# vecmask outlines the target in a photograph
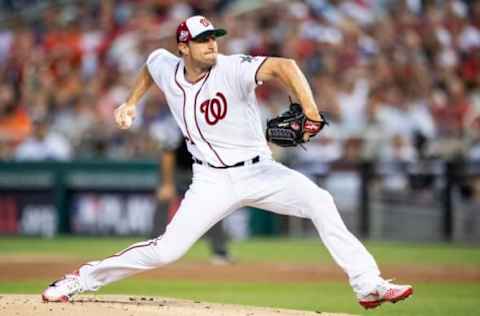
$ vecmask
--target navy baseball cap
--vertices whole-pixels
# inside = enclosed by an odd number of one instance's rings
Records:
[[[177,28],[176,35],[177,43],[186,43],[191,40],[201,39],[214,34],[215,37],[219,37],[223,36],[227,34],[226,30],[218,28],[214,28],[213,24],[209,20],[203,16],[192,16],[187,19],[181,23]]]

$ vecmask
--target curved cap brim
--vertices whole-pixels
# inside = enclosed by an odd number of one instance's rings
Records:
[[[227,31],[223,29],[217,28],[219,29],[208,30],[201,33],[192,39],[193,41],[203,39],[209,36],[213,35],[216,37],[221,37],[227,34]]]

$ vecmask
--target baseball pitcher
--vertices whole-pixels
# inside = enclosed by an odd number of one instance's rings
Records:
[[[213,225],[240,207],[251,206],[278,213],[312,219],[320,237],[335,261],[345,272],[360,304],[366,308],[374,308],[385,302],[397,302],[410,296],[413,292],[411,285],[396,285],[382,278],[376,263],[365,247],[348,231],[341,218],[331,195],[301,174],[272,160],[267,140],[282,146],[302,145],[321,131],[327,122],[319,113],[309,84],[294,60],[285,58],[257,57],[242,55],[223,55],[218,52],[216,39],[227,34],[225,30],[214,27],[209,20],[201,16],[193,16],[181,23],[176,34],[180,58],[164,49],[155,50],[149,56],[136,81],[129,98],[115,110],[114,118],[120,128],[126,129],[130,127],[135,116],[136,105],[152,85],[158,86],[165,95],[171,111],[185,138],[194,163],[192,184],[186,193],[177,212],[161,237],[135,244],[105,259],[87,263],[74,272],[51,284],[42,294],[43,300],[48,302],[67,301],[75,294],[86,291],[94,291],[105,285],[140,272],[160,267],[177,260]],[[266,132],[262,127],[254,90],[263,81],[279,80],[298,102],[291,105],[289,110],[268,123]]]

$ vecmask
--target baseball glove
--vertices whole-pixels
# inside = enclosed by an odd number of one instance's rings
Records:
[[[304,136],[305,133],[310,133],[312,137],[319,133],[328,123],[324,116],[320,113],[321,121],[315,121],[307,118],[303,111],[299,103],[291,103],[289,109],[280,115],[267,121],[266,136],[268,141],[282,147],[292,147],[305,143]]]

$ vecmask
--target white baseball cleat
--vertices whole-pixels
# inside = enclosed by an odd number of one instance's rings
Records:
[[[55,281],[46,288],[42,294],[42,300],[45,302],[68,302],[72,296],[73,296],[84,291],[80,283],[80,278],[78,272],[74,272],[73,274],[69,274],[65,275],[62,279]]]
[[[396,303],[407,298],[413,294],[413,287],[410,285],[397,285],[390,282],[392,280],[382,280],[376,287],[374,291],[368,295],[364,296],[358,298],[359,304],[363,306],[366,309],[372,309],[377,307],[383,303],[386,302]]]

